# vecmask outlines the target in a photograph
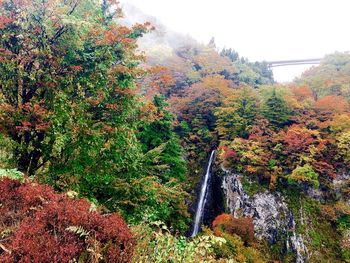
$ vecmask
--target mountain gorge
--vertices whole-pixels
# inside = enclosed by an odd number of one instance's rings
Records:
[[[292,82],[283,84],[275,82],[268,62],[251,62],[231,48],[217,49],[214,38],[207,44],[199,43],[190,37],[172,32],[155,19],[130,6],[126,6],[124,16],[118,1],[2,0],[0,6],[0,262],[129,262],[350,262],[350,53],[342,52],[326,55],[319,65],[312,67]]]

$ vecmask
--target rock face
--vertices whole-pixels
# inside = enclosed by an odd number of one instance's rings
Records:
[[[308,250],[304,243],[302,236],[296,233],[295,228],[295,223],[293,215],[286,204],[283,198],[280,194],[276,193],[265,192],[256,194],[250,198],[244,190],[239,178],[239,175],[230,173],[228,170],[222,169],[226,172],[226,176],[224,176],[222,186],[224,194],[227,210],[236,217],[244,216],[253,218],[255,232],[255,236],[259,239],[263,239],[267,240],[268,244],[272,245],[278,242],[283,244],[284,253],[291,252],[296,253],[295,261],[298,263],[305,262],[308,257]]]
[[[346,198],[342,192],[341,189],[346,188],[344,187],[349,187],[350,183],[350,174],[348,171],[344,171],[346,172],[338,173],[336,178],[333,181],[333,187],[335,192],[335,196],[336,194],[337,198],[341,198],[345,199],[349,206],[350,204],[350,198]]]

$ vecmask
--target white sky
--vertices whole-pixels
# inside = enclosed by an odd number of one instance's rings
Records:
[[[130,3],[140,8],[144,13],[154,16],[170,29],[184,34],[188,34],[199,41],[207,44],[212,36],[214,36],[218,47],[230,47],[238,51],[241,56],[248,57],[249,61],[298,59],[309,58],[318,58],[336,51],[350,51],[350,0],[214,0],[121,0],[121,3]],[[281,67],[274,69],[274,73],[276,81],[289,81],[301,73],[307,66],[292,66],[288,67]]]

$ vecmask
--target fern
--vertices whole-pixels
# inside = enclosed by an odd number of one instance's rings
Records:
[[[15,180],[23,180],[24,178],[24,174],[16,169],[1,169],[0,167],[0,179],[6,177]]]
[[[67,231],[78,235],[81,237],[88,237],[90,233],[90,231],[86,231],[82,226],[71,226],[66,228]]]

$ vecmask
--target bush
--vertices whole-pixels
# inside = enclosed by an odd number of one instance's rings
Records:
[[[16,169],[4,169],[0,168],[0,179],[6,177],[12,179],[17,179],[21,180],[25,179],[24,174]]]
[[[170,262],[177,263],[184,262],[188,263],[207,262],[215,262],[214,246],[219,248],[225,241],[223,238],[215,237],[212,233],[208,235],[197,236],[192,239],[187,238],[183,236],[175,236],[171,234],[165,225],[159,222],[157,226],[158,229],[154,230],[150,225],[142,224],[134,227],[133,231],[135,234],[138,241],[135,250],[134,256],[131,262],[140,263],[147,262],[157,263]]]
[[[288,182],[292,184],[295,183],[308,183],[312,185],[313,185],[314,188],[318,188],[319,186],[318,175],[309,164],[307,164],[303,166],[298,166],[293,170],[291,175],[288,178]]]
[[[251,247],[244,246],[244,243],[240,237],[234,234],[232,235],[223,233],[222,237],[227,241],[220,245],[221,246],[214,244],[214,251],[218,259],[219,258],[230,259],[234,259],[233,263],[234,262],[245,263],[261,263],[265,261],[259,251]]]
[[[215,235],[220,236],[221,236],[225,233],[230,234],[235,234],[241,237],[243,241],[247,243],[251,243],[253,241],[254,237],[254,230],[253,219],[248,217],[244,218],[245,217],[239,218],[234,218],[233,215],[229,214],[222,214],[218,216],[217,216],[213,222],[213,228]]]
[[[341,134],[337,140],[338,156],[337,154],[338,159],[343,160],[344,163],[348,165],[350,164],[350,131],[349,131]]]
[[[67,262],[71,261],[88,262],[129,262],[132,256],[134,244],[131,232],[122,217],[118,214],[102,215],[92,209],[91,203],[83,199],[70,199],[66,194],[56,194],[51,187],[28,182],[24,183],[4,177],[0,182],[0,237],[4,240],[2,250],[0,250],[0,262]]]
[[[0,167],[3,168],[7,168],[11,166],[15,163],[15,159],[16,159],[13,153],[15,146],[16,145],[14,141],[0,133]],[[0,102],[1,104],[1,99]]]

